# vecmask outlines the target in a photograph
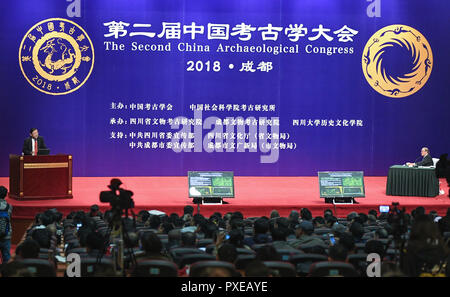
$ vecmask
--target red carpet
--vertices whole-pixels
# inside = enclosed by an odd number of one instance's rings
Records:
[[[318,177],[235,177],[235,186],[236,198],[224,200],[230,204],[219,205],[201,206],[201,213],[208,216],[217,211],[224,213],[231,211],[240,211],[247,217],[269,215],[271,210],[277,209],[282,216],[287,216],[291,210],[298,210],[304,207],[309,208],[314,216],[323,215],[323,211],[328,208],[333,209],[333,205],[324,203],[323,199],[319,198]],[[134,191],[135,211],[157,209],[169,214],[173,212],[181,214],[185,205],[189,204],[195,207],[187,192],[187,177],[122,177],[123,187]],[[92,204],[98,204],[104,212],[110,206],[99,202],[99,192],[107,189],[111,177],[74,177],[73,182],[73,199],[22,201],[7,199],[13,206],[13,217],[26,219],[33,218],[35,214],[50,208],[56,208],[65,215],[74,210],[88,210]],[[370,209],[378,209],[378,205],[390,205],[392,201],[398,202],[409,212],[418,206],[424,206],[427,211],[436,210],[440,215],[444,215],[450,206],[450,200],[446,181],[441,179],[441,187],[446,193],[433,198],[386,196],[386,177],[365,177],[366,197],[357,199],[360,204],[337,206],[337,217],[343,217],[352,211],[363,212],[367,213]],[[8,178],[0,178],[0,185],[9,186]]]

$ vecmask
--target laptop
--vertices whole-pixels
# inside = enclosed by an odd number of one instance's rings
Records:
[[[38,155],[49,155],[50,153],[50,149],[46,148],[47,149],[39,149],[38,151]]]

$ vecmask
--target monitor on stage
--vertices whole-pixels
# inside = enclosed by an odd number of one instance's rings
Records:
[[[364,179],[364,175],[363,171],[331,171],[327,172],[318,172],[320,193],[320,198],[345,197],[350,197],[354,198],[359,197],[365,197]]]
[[[189,197],[194,198],[210,197],[225,198],[234,198],[234,173],[230,171],[188,171]]]

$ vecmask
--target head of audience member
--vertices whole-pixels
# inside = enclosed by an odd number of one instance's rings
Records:
[[[197,238],[195,233],[193,232],[182,232],[181,235],[181,246],[184,247],[192,247],[192,248],[196,247],[197,242]]]
[[[347,220],[348,222],[352,222],[354,220],[358,217],[358,213],[354,212],[352,212],[347,215]]]
[[[381,256],[379,257],[382,259],[384,258],[385,248],[382,242],[381,242],[377,240],[369,240],[365,245],[364,252],[367,254],[375,253]]]
[[[334,224],[338,222],[336,217],[335,217],[331,215],[327,216],[325,216],[326,227],[331,228],[335,225]]]
[[[312,221],[315,228],[320,228],[325,227],[325,221],[323,217],[319,216],[317,217],[315,217]]]
[[[228,243],[223,243],[219,248],[217,252],[217,260],[227,262],[234,264],[237,258],[238,254],[237,250],[235,245]]]
[[[100,209],[98,205],[94,204],[95,205],[92,205],[90,209],[89,216],[92,217],[100,216]]]
[[[311,221],[302,221],[302,222],[296,225],[295,230],[296,237],[299,238],[303,236],[310,236],[312,235],[314,231],[314,227]]]
[[[354,238],[356,241],[360,241],[362,238],[364,234],[364,229],[363,225],[357,222],[353,222],[350,227],[349,230],[352,234]]]
[[[194,210],[194,208],[190,205],[186,205],[183,210],[183,215],[190,214],[192,216],[193,216]]]
[[[288,229],[284,227],[278,227],[273,229],[272,229],[271,233],[272,239],[272,241],[286,241],[288,234]]]
[[[296,211],[294,210],[293,209],[289,215],[288,219],[290,223],[290,225],[294,227],[297,223],[298,225],[299,219],[299,213]]]
[[[426,214],[425,209],[424,207],[420,206],[416,208],[416,209],[412,211],[413,217],[416,218],[422,216]]]
[[[271,271],[262,261],[258,260],[254,260],[247,265],[245,269],[245,276],[248,277],[268,277],[272,276]]]
[[[345,232],[340,235],[339,240],[338,242],[346,248],[347,253],[352,254],[356,252],[356,248],[355,241],[354,237],[350,234],[346,232]]]
[[[47,226],[53,223],[53,219],[52,215],[51,215],[47,212],[45,212],[40,215],[40,221],[41,225]]]
[[[161,223],[159,228],[159,232],[163,234],[167,234],[173,229],[174,229],[173,225],[167,221]]]
[[[367,218],[367,221],[368,225],[377,225],[377,220],[376,216],[372,215],[374,214],[369,214]]]
[[[324,216],[325,220],[328,216],[333,216],[333,211],[330,209],[326,209],[324,212]]]
[[[305,208],[302,208],[300,214],[302,220],[307,221],[311,221],[313,217],[312,218],[312,214],[309,209]]]
[[[218,226],[215,224],[211,222],[209,222],[205,224],[203,232],[204,234],[204,238],[208,239],[212,239],[214,236],[214,235],[218,230]]]
[[[163,247],[162,243],[159,237],[153,232],[146,232],[142,235],[141,240],[141,242],[142,248],[148,256],[149,255],[160,255],[161,252]]]
[[[260,247],[256,252],[256,259],[260,261],[281,261],[282,259],[281,255],[279,254],[275,248],[271,245],[267,245]]]
[[[339,243],[335,245],[334,245],[329,248],[328,259],[328,261],[339,261],[343,262],[347,261],[348,254],[348,250],[347,249],[343,244]]]
[[[229,232],[229,237],[228,242],[238,248],[240,248],[244,246],[244,232],[240,229],[234,229]]]
[[[51,245],[51,232],[45,228],[43,229],[35,229],[32,233],[32,239],[33,239],[39,244],[40,248],[42,248],[49,249]]]
[[[242,218],[236,217],[232,217],[229,222],[229,226],[228,230],[234,230],[236,229],[243,230],[244,226],[244,222]]]
[[[333,224],[331,228],[334,236],[340,238],[342,234],[346,232],[347,228],[344,225],[337,222]]]
[[[365,213],[359,213],[358,216],[360,219],[360,223],[364,225],[365,224],[367,223],[368,217]]]
[[[32,239],[27,239],[21,243],[17,248],[16,251],[16,255],[23,259],[36,258],[38,258],[40,249],[39,243],[36,240]]]
[[[278,211],[274,209],[274,210],[271,211],[270,215],[270,219],[272,219],[280,217],[280,215]]]
[[[179,219],[175,219],[173,223],[174,228],[177,229],[181,229],[183,228],[185,223],[183,219],[181,218],[177,218]]]
[[[161,219],[159,215],[150,215],[149,219],[148,220],[149,227],[156,230],[159,229],[161,223]]]
[[[258,218],[254,223],[254,233],[255,235],[262,234],[267,234],[267,233],[269,230],[269,222],[267,219],[263,218]]]
[[[148,211],[142,210],[141,212],[140,210],[137,216],[137,222],[141,224],[145,224],[149,218],[150,216],[149,212]]]
[[[173,247],[178,246],[181,244],[181,229],[174,229],[168,232],[168,244],[169,248]]]
[[[96,232],[89,232],[86,237],[86,248],[88,253],[94,252],[98,252],[102,253],[104,251],[105,245],[106,243],[104,238],[100,233]]]
[[[368,215],[373,215],[376,219],[378,215],[378,214],[376,210],[374,209],[372,209],[368,211]]]

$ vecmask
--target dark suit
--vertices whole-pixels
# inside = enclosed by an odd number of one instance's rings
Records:
[[[23,155],[32,155],[32,137],[29,137],[25,139],[22,152],[25,154]],[[37,141],[38,145],[38,150],[44,149],[48,149],[47,148],[45,145],[43,137],[39,136],[38,137]]]
[[[434,164],[432,158],[428,153],[427,155],[423,157],[422,161],[416,163],[417,166],[432,166]]]

